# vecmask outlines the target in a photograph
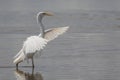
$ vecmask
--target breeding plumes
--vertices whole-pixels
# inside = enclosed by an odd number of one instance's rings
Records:
[[[68,26],[64,27],[53,28],[46,30],[44,29],[44,25],[42,24],[42,20],[44,16],[52,16],[53,14],[49,12],[39,12],[37,15],[37,21],[40,25],[40,32],[41,32],[40,34],[35,36],[31,36],[26,39],[26,41],[24,41],[22,49],[20,50],[16,56],[14,56],[14,61],[12,62],[16,64],[16,68],[18,68],[18,65],[19,63],[25,61],[23,60],[27,60],[31,59],[32,63],[32,67],[34,68],[34,61],[33,57],[34,59],[34,54],[40,53],[43,48],[45,47],[48,42],[56,38],[60,35],[67,31],[68,27],[69,28]]]

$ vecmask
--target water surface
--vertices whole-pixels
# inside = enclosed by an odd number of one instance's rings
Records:
[[[119,80],[120,78],[120,46],[119,42],[120,38],[120,12],[106,11],[85,11],[81,10],[83,11],[77,11],[73,13],[61,12],[55,12],[55,16],[51,17],[45,17],[44,19],[44,23],[46,27],[46,28],[57,27],[68,25],[70,26],[70,28],[67,33],[66,33],[53,41],[50,42],[44,50],[42,55],[41,57],[36,59],[35,62],[35,69],[33,74],[31,68],[26,68],[20,67],[20,69],[16,71],[13,62],[12,64],[13,56],[21,49],[23,41],[29,36],[31,35],[35,35],[39,34],[39,27],[36,22],[35,13],[36,12],[28,12],[24,14],[21,14],[13,12],[5,13],[6,14],[0,13],[1,19],[0,18],[1,23],[0,30],[0,66],[4,67],[5,66],[10,66],[10,68],[0,68],[0,80],[17,80],[17,78],[20,78],[20,80],[25,80],[21,77],[25,77],[25,75],[32,78],[34,80],[36,76],[42,80]],[[25,62],[23,63],[19,65],[22,66],[29,66],[32,64]],[[16,17],[13,16],[16,15]]]

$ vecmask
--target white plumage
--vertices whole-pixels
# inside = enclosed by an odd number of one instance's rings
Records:
[[[36,52],[41,52],[42,49],[46,46],[47,42],[48,42],[56,38],[60,35],[67,31],[69,27],[70,26],[55,28],[49,29],[44,31],[44,27],[41,21],[43,17],[43,16],[47,15],[48,16],[52,16],[52,14],[47,12],[39,12],[37,15],[37,19],[39,22],[41,26],[41,34],[40,34],[37,36],[32,36],[27,38],[26,41],[24,41],[22,49],[20,50],[16,56],[14,56],[14,60],[13,63],[15,63],[17,68],[18,68],[18,64],[23,61],[26,60],[31,59],[32,61],[32,65],[34,68],[34,63],[33,58],[34,54],[38,53]]]
[[[41,34],[38,36],[34,36],[28,37],[26,41],[24,42],[23,47],[18,53],[15,57],[14,55],[14,61],[12,61],[16,64],[23,61],[23,60],[27,59],[32,58],[33,55],[38,51],[39,51],[44,48],[47,43],[48,42],[56,38],[60,35],[67,31],[67,29],[70,27],[66,26],[68,27],[62,27],[49,29],[45,31],[45,35],[44,38],[41,38]]]
[[[69,26],[64,27],[52,28],[45,31],[45,35],[44,38],[48,40],[49,41],[50,41],[56,38],[60,35],[61,35],[68,30]],[[41,35],[42,34],[38,35],[41,36]]]
[[[30,36],[32,37],[28,37],[26,41],[24,42],[23,47],[19,52],[14,58],[14,60],[15,58],[14,63],[16,63],[16,64],[26,59],[32,58],[34,54],[38,51],[42,50],[45,46],[47,44],[47,40],[42,38],[38,36]]]
[[[24,52],[27,54],[37,52],[35,51],[39,51],[44,48],[47,43],[47,40],[42,38],[38,36],[32,36],[28,38],[27,39],[24,43],[23,48],[24,48]]]

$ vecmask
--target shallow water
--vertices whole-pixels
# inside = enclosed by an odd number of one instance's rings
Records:
[[[28,18],[34,14],[35,13],[18,14],[16,15],[19,16],[15,18],[10,21],[10,23],[4,24],[6,23],[2,23],[0,29],[0,55],[1,53],[0,60],[0,80],[17,80],[18,77],[20,80],[24,80],[25,76],[27,77],[26,79],[32,78],[32,80],[36,80],[37,77],[38,79],[39,80],[119,80],[120,78],[120,46],[119,42],[120,36],[120,19],[119,21],[120,16],[120,12],[94,11],[80,11],[82,12],[66,13],[59,13],[55,12],[56,14],[55,16],[51,17],[45,17],[44,22],[46,28],[51,28],[52,26],[56,26],[60,25],[62,26],[66,25],[70,25],[70,28],[67,33],[66,33],[53,41],[50,42],[44,50],[42,55],[41,57],[36,59],[35,62],[35,68],[33,74],[32,72],[32,68],[28,67],[20,67],[19,70],[15,70],[14,64],[12,63],[13,57],[20,49],[22,46],[23,41],[29,36],[32,35],[39,34],[39,27],[36,23],[34,19]],[[25,62],[23,63],[19,65],[22,66],[29,66],[32,64]],[[14,12],[10,14],[9,14],[13,19]],[[0,14],[1,16],[5,15],[9,15],[7,13],[5,14]],[[13,24],[14,21],[17,24]],[[9,16],[8,19],[10,19]],[[17,18],[20,17],[19,19]]]

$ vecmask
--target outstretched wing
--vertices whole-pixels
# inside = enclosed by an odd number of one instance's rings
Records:
[[[45,31],[45,35],[44,38],[49,41],[50,41],[56,38],[60,35],[67,31],[69,27],[70,26],[66,26],[66,27],[52,28]],[[41,36],[41,35],[42,34],[38,35]]]
[[[29,53],[33,53],[37,51],[39,51],[44,48],[47,43],[47,40],[38,36],[30,36],[32,37],[28,37],[26,41],[24,42],[23,47],[24,53],[28,54]]]

